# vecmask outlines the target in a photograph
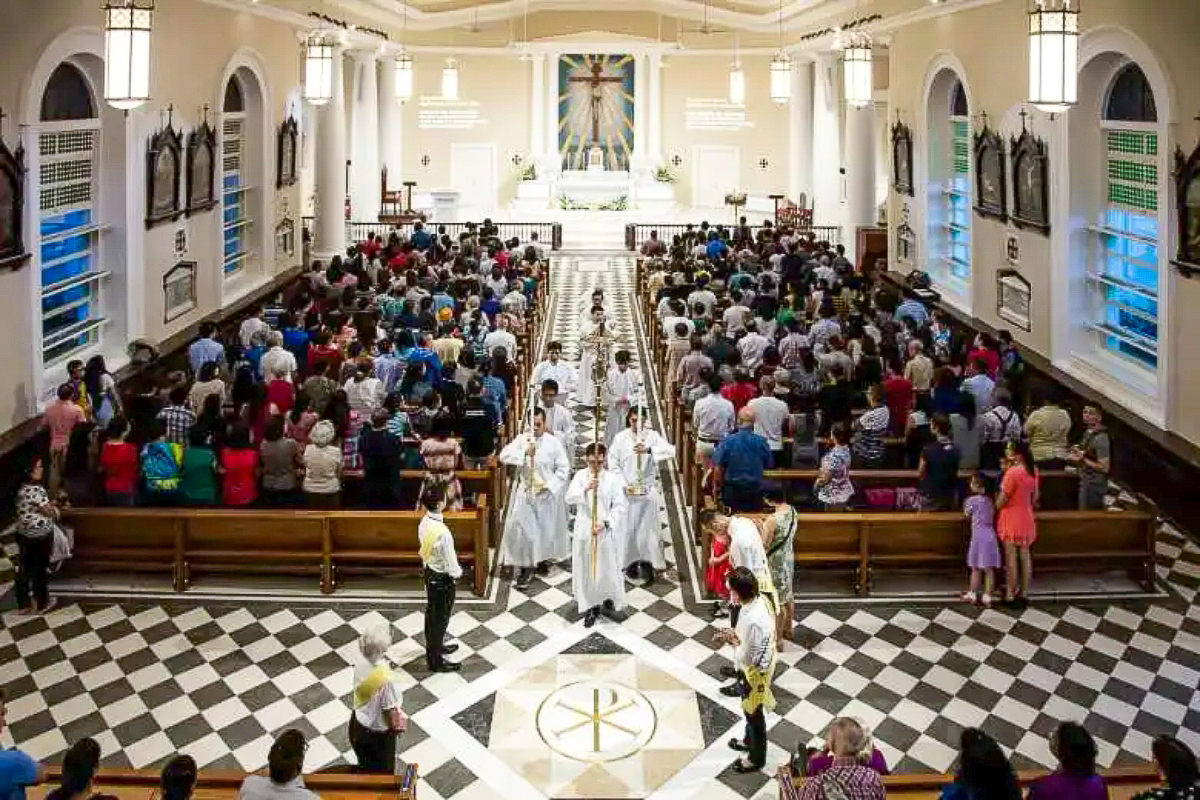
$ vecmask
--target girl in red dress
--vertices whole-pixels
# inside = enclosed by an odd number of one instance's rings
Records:
[[[729,591],[725,580],[731,569],[729,549],[730,541],[727,530],[715,534],[712,543],[711,555],[707,568],[705,581],[708,588],[719,597],[714,606],[714,616],[723,616],[727,614],[723,607],[728,603]]]

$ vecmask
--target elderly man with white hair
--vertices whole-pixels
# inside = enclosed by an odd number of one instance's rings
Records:
[[[294,355],[283,347],[283,334],[279,331],[271,331],[267,336],[268,349],[263,355],[260,361],[260,377],[267,380],[278,372],[285,374],[287,380],[294,381],[297,370],[297,363]]]
[[[397,737],[407,728],[407,716],[401,709],[402,696],[398,683],[398,678],[387,665],[386,654],[392,643],[391,631],[386,625],[365,632],[359,637],[358,645],[362,658],[355,667],[353,697],[354,708],[349,722],[349,738],[361,770],[369,772],[395,773]]]

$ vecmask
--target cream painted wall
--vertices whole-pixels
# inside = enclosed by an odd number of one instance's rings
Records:
[[[516,53],[507,53],[498,56],[470,54],[459,58],[459,99],[479,102],[479,115],[487,124],[466,130],[420,129],[418,122],[420,96],[440,96],[442,58],[426,54],[417,59],[414,78],[414,98],[402,107],[404,179],[418,181],[417,192],[451,186],[451,146],[455,143],[493,143],[495,147],[497,202],[500,207],[505,207],[515,194],[517,181],[512,161],[514,155],[528,156],[530,141],[529,98],[531,91],[531,70],[529,62],[521,61]],[[428,165],[421,163],[424,156],[428,156]]]
[[[788,175],[788,131],[787,106],[773,103],[769,96],[768,73],[769,58],[764,56],[742,57],[742,64],[746,77],[746,119],[754,125],[739,131],[687,130],[685,114],[687,99],[724,99],[728,97],[728,74],[732,59],[724,56],[675,56],[667,58],[662,77],[662,137],[663,155],[668,164],[676,154],[684,161],[675,171],[677,175],[676,200],[682,207],[692,204],[692,177],[691,148],[696,145],[732,145],[740,148],[740,187],[734,187],[755,195],[786,194]],[[758,162],[765,157],[769,166],[764,170]]]
[[[128,337],[144,337],[156,342],[227,303],[292,263],[275,257],[272,232],[285,204],[297,221],[300,213],[298,189],[275,191],[276,129],[301,78],[298,42],[294,29],[247,13],[232,12],[198,0],[157,0],[152,51],[152,101],[125,117],[104,105],[103,115],[106,158],[120,157],[110,152],[124,133],[127,142],[124,181],[106,181],[100,192],[103,205],[126,204],[127,214],[112,218],[113,226],[102,234],[104,266],[117,273],[108,285],[110,317],[117,317],[103,349],[111,369],[122,363]],[[200,119],[202,105],[210,106],[209,119],[218,130],[223,80],[235,59],[260,73],[265,104],[260,112],[265,128],[250,150],[258,164],[257,191],[252,195],[254,227],[249,232],[260,259],[242,280],[224,287],[221,274],[221,216],[219,207],[180,222],[188,228],[190,247],[186,257],[198,264],[197,308],[170,323],[163,323],[161,279],[174,263],[173,234],[176,226],[166,223],[148,231],[144,227],[146,143],[168,105],[173,105],[174,126],[185,133]],[[15,117],[23,123],[36,121],[38,110],[26,100],[37,93],[30,89],[39,60],[53,43],[73,28],[98,29],[102,22],[98,4],[73,0],[43,0],[33,9],[23,0],[0,0],[0,13],[22,24],[0,27],[0,51],[5,52],[5,69],[0,72],[0,105],[10,115],[5,126],[5,140],[11,145],[16,134]],[[21,422],[36,411],[36,401],[60,376],[38,374],[31,337],[37,313],[30,284],[38,279],[29,265],[18,272],[0,275],[0,317],[22,330],[21,345],[0,350],[0,430]],[[124,275],[139,283],[125,290]],[[27,149],[35,142],[30,131]]]
[[[890,120],[898,114],[913,127],[918,198],[890,196],[889,220],[896,222],[902,203],[910,205],[920,255],[926,252],[928,235],[923,226],[920,175],[928,157],[928,139],[921,136],[925,110],[923,93],[930,65],[937,59],[961,63],[973,115],[986,111],[990,125],[999,126],[1006,139],[1021,129],[1018,115],[1026,95],[1025,4],[1007,1],[943,16],[895,30],[890,47]],[[1054,333],[1066,311],[1065,282],[1054,277],[1066,274],[1065,249],[1053,250],[1053,239],[973,216],[973,283],[971,301],[973,315],[992,326],[1010,328],[1020,342],[1051,358],[1062,352],[1061,334],[1057,342]],[[1200,54],[1195,47],[1195,0],[1089,0],[1082,9],[1081,24],[1085,36],[1105,28],[1116,28],[1133,35],[1153,51],[1172,88],[1169,140],[1159,145],[1173,151],[1177,144],[1192,152],[1198,131],[1190,119],[1200,104],[1200,86],[1191,78],[1200,72]],[[1159,290],[1164,303],[1169,303],[1170,325],[1160,332],[1161,346],[1168,354],[1166,428],[1200,444],[1200,377],[1188,362],[1186,346],[1200,335],[1200,283],[1172,276]],[[1005,267],[1004,238],[1009,231],[1019,235],[1021,251],[1020,273],[1030,282],[1033,294],[1032,331],[1019,331],[997,317],[995,271]],[[1036,111],[1030,124],[1050,145],[1052,170],[1064,165],[1066,125],[1061,115],[1056,121]],[[1051,191],[1067,191],[1068,170],[1063,170]],[[1064,216],[1051,221],[1064,230],[1081,222]],[[1167,195],[1163,197],[1161,212],[1173,214]],[[1173,255],[1175,228],[1172,216],[1172,241],[1165,245]],[[1158,108],[1168,105],[1162,97]]]

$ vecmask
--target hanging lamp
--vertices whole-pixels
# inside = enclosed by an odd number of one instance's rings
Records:
[[[320,106],[329,102],[333,95],[333,74],[334,44],[332,39],[319,32],[312,32],[306,44],[304,98],[314,105]]]
[[[779,39],[778,46],[778,52],[772,57],[769,67],[769,90],[772,101],[779,104],[787,103],[791,97],[791,60],[784,50],[783,43],[783,4],[780,0],[778,14]]]
[[[441,90],[442,99],[457,100],[459,96],[459,68],[455,58],[452,56],[447,59],[442,71]]]
[[[870,105],[873,101],[873,60],[871,42],[865,35],[853,39],[843,52],[844,86],[845,101],[851,106],[861,108]]]
[[[1066,111],[1077,103],[1077,89],[1079,10],[1077,6],[1072,9],[1072,0],[1035,0],[1029,15],[1029,103],[1051,114]]]
[[[104,73],[104,98],[114,108],[127,111],[139,107],[150,99],[150,60],[153,9],[153,0],[108,0],[103,7],[105,52]]]

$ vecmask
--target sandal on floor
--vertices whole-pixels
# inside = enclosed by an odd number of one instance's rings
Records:
[[[980,604],[985,608],[991,608],[993,603],[992,598],[990,594],[985,592],[982,596],[980,600]]]
[[[967,591],[962,595],[961,599],[965,602],[975,605],[977,602],[977,597],[976,593],[971,591]]]

